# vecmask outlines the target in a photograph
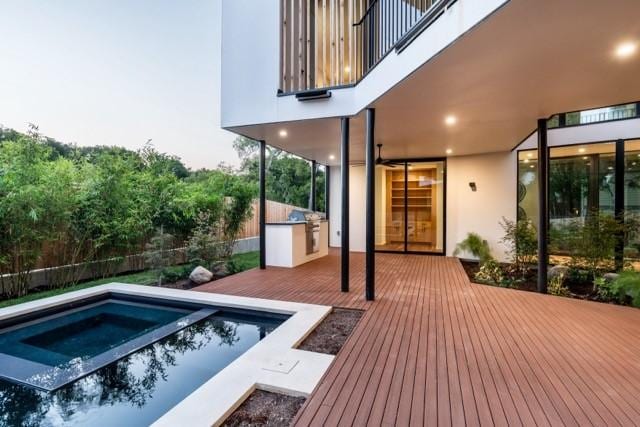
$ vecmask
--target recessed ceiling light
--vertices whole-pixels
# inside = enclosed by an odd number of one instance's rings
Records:
[[[283,138],[287,137],[288,135],[288,134],[287,130],[283,129],[282,128],[279,132],[279,136]]]
[[[446,152],[446,154],[452,154],[453,150],[451,149],[447,149]]]
[[[445,124],[449,126],[452,126],[456,124],[457,123],[457,119],[456,116],[450,115],[445,117]]]
[[[613,170],[614,169],[611,165],[610,167],[609,165],[608,170]]]
[[[529,163],[529,159],[525,159],[524,162],[525,163]]]
[[[331,154],[328,156],[329,160],[334,160],[335,158],[336,157],[332,154]]]
[[[530,158],[533,157],[533,153],[528,153],[527,156],[528,157]]]
[[[580,153],[585,153],[586,151],[586,149],[584,148],[579,148],[578,151]]]
[[[344,68],[344,72],[348,74],[349,72],[350,74],[351,68],[349,66],[345,66]]]
[[[623,42],[617,46],[615,53],[620,58],[626,58],[632,56],[637,50],[638,45],[634,42]]]
[[[530,168],[534,168],[534,165],[530,165]]]
[[[588,156],[584,156],[583,159],[584,160],[588,160]]]

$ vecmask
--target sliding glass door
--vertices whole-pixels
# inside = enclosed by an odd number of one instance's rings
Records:
[[[391,252],[426,253],[443,253],[444,231],[444,189],[445,167],[444,161],[429,161],[415,162],[400,161],[376,166],[376,250]]]

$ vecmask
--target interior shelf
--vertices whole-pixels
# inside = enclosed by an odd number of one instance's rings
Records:
[[[435,244],[436,234],[436,205],[437,199],[433,197],[433,192],[436,181],[437,171],[434,167],[415,168],[409,170],[401,169],[387,169],[385,173],[386,187],[385,193],[386,207],[385,241],[405,243],[431,245]]]

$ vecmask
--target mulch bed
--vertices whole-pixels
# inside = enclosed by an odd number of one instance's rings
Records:
[[[228,417],[222,425],[230,427],[269,426],[277,427],[289,425],[305,401],[305,398],[293,397],[264,391],[256,390],[243,402],[241,406]],[[334,308],[330,314],[325,318],[303,342],[298,348],[303,350],[335,355],[342,347],[364,313],[362,310]]]
[[[303,350],[334,355],[338,353],[364,313],[364,311],[360,310],[338,308],[334,308],[330,314],[326,317],[302,343],[298,348]]]
[[[274,393],[259,390],[255,390],[224,422],[221,426],[232,427],[243,427],[256,426],[279,427],[289,425],[306,400],[302,397],[295,397]]]
[[[565,283],[571,293],[572,298],[594,300],[598,299],[593,294],[593,286],[591,282],[584,282],[567,279]],[[514,289],[515,289],[533,292],[537,292],[537,284],[536,271],[531,271],[529,275],[524,282],[518,283]],[[475,279],[475,274],[479,271],[480,267],[478,261],[460,260],[461,263],[469,279],[473,283],[477,283]]]

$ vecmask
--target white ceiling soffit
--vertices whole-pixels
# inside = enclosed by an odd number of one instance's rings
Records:
[[[615,55],[616,46],[626,41],[640,42],[640,0],[511,0],[508,4],[429,61],[375,102],[376,114],[376,141],[384,144],[385,158],[444,156],[447,148],[456,156],[510,150],[535,128],[536,120],[560,112],[584,109],[640,100],[640,52],[623,60]],[[340,122],[338,118],[241,127],[230,130],[258,139],[265,139],[268,143],[322,163],[339,164]],[[352,120],[351,155],[354,160],[363,160],[363,113]],[[455,125],[447,126],[444,119],[451,114],[458,118]],[[280,129],[287,129],[287,138],[279,136]]]

